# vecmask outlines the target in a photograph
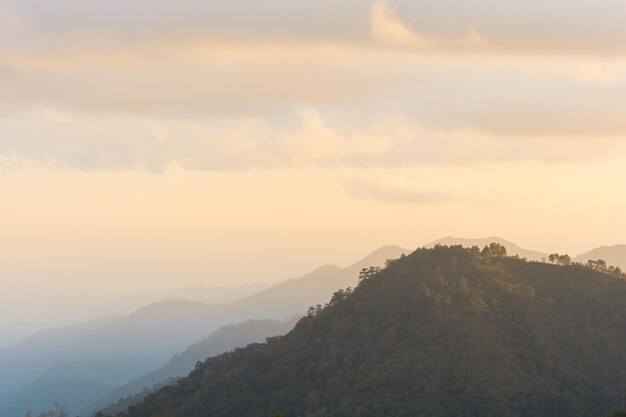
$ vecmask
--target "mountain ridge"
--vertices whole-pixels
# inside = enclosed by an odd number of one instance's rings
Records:
[[[283,337],[208,359],[174,386],[163,388],[128,410],[127,417],[162,415],[194,417],[210,415],[265,416],[281,411],[284,415],[306,417],[372,416],[468,416],[513,417],[520,416],[552,417],[556,415],[601,416],[618,407],[626,390],[626,375],[613,372],[626,366],[626,328],[626,279],[578,265],[560,266],[502,256],[499,252],[458,247],[421,249],[391,263],[382,271],[364,275],[361,284],[353,291],[337,291],[326,308],[314,309]]]

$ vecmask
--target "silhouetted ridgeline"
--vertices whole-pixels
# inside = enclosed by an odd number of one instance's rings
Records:
[[[288,417],[359,416],[363,417],[464,416],[499,417],[603,416],[622,406],[626,390],[626,280],[621,276],[595,271],[581,265],[560,266],[506,257],[498,245],[486,250],[438,246],[432,249],[421,249],[390,263],[383,271],[367,270],[356,290],[337,292],[326,308],[313,308],[289,334],[265,344],[255,344],[207,360],[175,385],[161,389],[127,412],[127,417],[178,416],[235,416],[242,417],[273,416],[278,410]]]

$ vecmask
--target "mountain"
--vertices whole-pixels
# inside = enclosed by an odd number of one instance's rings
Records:
[[[228,303],[266,288],[267,285],[256,284],[211,286],[190,285],[166,291],[156,291],[125,295],[85,289],[54,288],[17,282],[13,283],[0,282],[0,347],[10,346],[19,343],[27,337],[44,329],[58,328],[70,323],[84,322],[95,318],[116,315],[127,315],[147,305],[170,299],[183,299],[206,303]]]
[[[115,388],[162,365],[177,351],[209,334],[215,329],[207,319],[209,315],[206,305],[182,300],[172,300],[143,308],[130,315],[112,320],[98,322],[98,326],[79,326],[47,332],[30,339],[11,349],[13,355],[1,357],[2,370],[0,379],[7,388],[0,399],[0,411],[1,415],[20,416],[30,409],[36,414],[49,408],[58,401],[73,413],[87,406]],[[48,341],[58,341],[56,349],[39,347]],[[66,342],[61,343],[63,335],[72,335]]]
[[[614,245],[612,246],[603,246],[592,250],[586,253],[579,255],[573,259],[576,262],[580,262],[585,263],[589,260],[596,260],[601,259],[606,261],[607,265],[611,265],[619,267],[623,270],[626,270],[626,245]]]
[[[98,399],[83,410],[79,415],[88,416],[110,405],[107,409],[112,415],[126,408],[120,408],[116,403],[123,404],[127,401],[136,402],[148,393],[155,386],[160,386],[185,375],[192,371],[198,361],[203,361],[208,358],[252,343],[263,342],[268,337],[283,335],[293,328],[297,320],[296,317],[286,321],[272,320],[250,320],[240,323],[222,327],[207,337],[188,347],[182,352],[174,356],[169,362],[157,369],[135,380],[109,391],[106,395]]]
[[[36,415],[47,410],[51,409],[54,404],[63,405],[71,401],[72,406],[76,409],[86,406],[101,396],[103,392],[108,392],[115,386],[94,380],[70,379],[60,379],[53,381],[38,381],[25,387],[14,394],[2,404],[3,415],[18,417],[28,415],[24,410],[38,410]]]
[[[10,397],[20,387],[31,383],[42,374],[45,369],[58,360],[60,353],[78,340],[84,338],[113,323],[121,317],[112,316],[91,321],[82,324],[39,332],[16,345],[0,349],[0,399]]]
[[[373,252],[363,259],[345,268],[341,268],[331,265],[324,266],[300,278],[287,281],[248,297],[238,300],[230,305],[236,311],[245,311],[250,316],[259,315],[263,317],[286,318],[305,311],[307,307],[323,303],[328,300],[331,294],[338,289],[357,285],[359,273],[363,268],[374,266],[383,266],[388,259],[394,259],[410,251],[396,246],[384,246]]]
[[[26,398],[31,384],[55,381],[64,385],[68,372],[73,380],[89,381],[95,387],[120,386],[162,366],[174,355],[222,326],[250,319],[276,319],[283,320],[305,312],[309,306],[323,303],[336,289],[356,284],[359,272],[362,268],[374,265],[382,266],[386,259],[399,257],[406,250],[392,246],[388,246],[377,250],[360,261],[345,268],[334,266],[324,266],[300,278],[287,281],[253,295],[234,302],[219,304],[209,304],[178,299],[151,304],[125,316],[103,321],[99,326],[88,325],[75,327],[71,336],[66,336],[63,329],[46,332],[46,337],[30,339],[12,348],[0,350],[0,414],[6,414],[8,404],[17,408],[16,414],[23,414],[32,402],[16,402],[13,398]],[[72,398],[67,397],[66,405],[70,412],[78,411]],[[45,348],[48,339],[61,340],[52,344],[58,348]],[[99,394],[104,395],[111,390],[107,389]]]
[[[544,258],[548,258],[549,254],[534,250],[524,249],[513,243],[504,239],[497,237],[491,237],[474,239],[470,239],[450,237],[446,237],[425,245],[425,247],[430,248],[434,247],[436,245],[450,246],[459,245],[466,247],[478,246],[481,249],[491,243],[496,243],[500,244],[506,248],[509,255],[516,255],[521,258],[525,258],[529,260],[540,261]]]
[[[626,388],[626,276],[601,273],[580,265],[559,266],[502,256],[497,251],[483,252],[458,246],[418,250],[389,264],[383,271],[370,273],[355,290],[336,292],[325,308],[312,309],[288,335],[208,359],[175,385],[162,388],[128,410],[126,417],[173,416],[236,416],[240,417],[273,416],[277,411],[293,417],[352,416],[370,417],[473,416],[507,417],[602,416],[621,406]]]
[[[117,314],[129,314],[145,306],[169,300],[185,300],[199,302],[209,304],[222,303],[228,303],[256,293],[266,288],[268,285],[260,284],[226,285],[209,287],[197,284],[180,287],[169,291],[137,293],[110,299],[93,310],[104,312],[114,312]]]

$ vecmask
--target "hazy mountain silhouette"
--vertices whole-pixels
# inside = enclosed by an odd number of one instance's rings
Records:
[[[8,397],[20,387],[31,383],[41,375],[52,364],[59,360],[61,353],[71,345],[81,338],[87,337],[94,332],[116,321],[120,317],[108,317],[77,325],[42,331],[13,346],[0,349],[0,400]]]
[[[3,402],[2,407],[3,415],[20,417],[25,415],[24,406],[28,410],[34,410],[38,413],[51,409],[54,404],[58,404],[66,408],[65,404],[71,404],[73,409],[81,409],[99,398],[103,392],[108,392],[115,386],[94,380],[72,379],[56,379],[53,381],[38,381],[25,387],[14,393]]]
[[[626,276],[598,272],[580,265],[559,266],[500,256],[499,251],[483,252],[459,247],[422,249],[392,262],[387,268],[366,278],[353,292],[336,292],[326,308],[311,311],[291,332],[266,344],[255,344],[209,359],[173,386],[160,389],[129,410],[128,417],[172,416],[176,417],[227,416],[250,417],[275,415],[278,410],[286,416],[319,417],[481,416],[506,417],[602,416],[622,405],[626,385],[626,321]]]
[[[66,381],[68,372],[76,380],[89,381],[93,384],[110,385],[120,385],[137,378],[163,365],[173,355],[211,333],[221,326],[249,319],[285,319],[304,312],[309,306],[324,303],[335,289],[357,284],[358,273],[362,268],[374,265],[383,265],[386,259],[394,258],[407,251],[399,247],[389,246],[375,251],[362,260],[345,268],[330,266],[322,267],[300,278],[282,283],[249,297],[227,304],[208,304],[183,300],[169,300],[149,305],[129,315],[114,320],[104,321],[100,326],[84,326],[84,332],[77,326],[70,337],[58,344],[58,349],[41,348],[49,343],[46,338],[64,340],[66,330],[50,330],[13,348],[0,350],[0,413],[15,393],[35,382],[45,373],[47,381]],[[32,351],[32,355],[18,354],[19,361],[11,361],[12,353]],[[77,411],[72,401],[68,400],[67,405],[70,411]],[[44,354],[38,354],[40,348]],[[1,352],[8,352],[7,357]]]
[[[44,329],[64,327],[69,323],[80,323],[100,317],[114,315],[127,315],[147,305],[170,299],[183,299],[206,303],[227,303],[267,288],[267,285],[259,284],[210,286],[196,285],[188,285],[165,291],[151,291],[147,287],[145,292],[130,294],[122,296],[98,291],[47,288],[24,284],[3,293],[0,287],[0,347],[15,345],[27,337]]]
[[[251,320],[240,323],[222,327],[207,337],[188,347],[182,352],[174,356],[171,360],[161,367],[135,380],[114,389],[83,410],[79,415],[88,416],[108,406],[107,411],[112,414],[125,410],[124,406],[127,402],[132,404],[145,396],[153,387],[162,385],[175,379],[186,375],[193,370],[198,361],[203,361],[212,356],[254,343],[264,342],[267,337],[283,335],[291,330],[300,316],[285,321],[273,320]]]
[[[225,285],[219,286],[206,286],[197,284],[183,286],[169,291],[137,293],[115,298],[100,306],[100,311],[113,311],[119,314],[129,314],[145,306],[168,300],[185,300],[199,302],[208,304],[223,303],[227,303],[258,292],[268,287],[268,285],[262,284]]]
[[[576,256],[573,260],[577,262],[585,263],[589,260],[596,260],[601,259],[606,261],[607,265],[611,265],[619,267],[623,270],[626,270],[626,245],[603,246],[592,250],[583,254]]]
[[[338,289],[356,285],[358,281],[358,276],[361,269],[371,266],[384,266],[386,259],[395,259],[409,251],[397,246],[385,246],[375,251],[360,261],[345,268],[329,265],[319,268],[301,278],[290,280],[272,287],[253,295],[239,300],[230,305],[237,311],[245,311],[250,315],[258,314],[264,317],[286,318],[303,311],[303,308],[326,302],[331,294]]]
[[[491,243],[497,243],[506,247],[509,255],[517,255],[521,258],[538,261],[548,257],[549,255],[540,251],[525,249],[520,247],[514,243],[498,237],[492,237],[472,239],[464,238],[446,237],[425,245],[426,248],[431,248],[438,244],[446,246],[460,245],[467,247],[477,246],[481,249]]]
[[[109,321],[95,328],[89,326],[83,334],[75,335],[74,340],[53,351],[37,355],[37,346],[46,344],[47,338],[42,335],[19,344],[25,348],[23,354],[2,362],[4,364],[0,378],[8,388],[0,401],[0,413],[11,415],[23,415],[27,409],[32,409],[35,414],[49,408],[56,402],[62,402],[70,412],[75,412],[87,406],[116,387],[162,365],[176,352],[183,349],[185,341],[189,344],[212,332],[213,326],[203,320],[210,316],[211,307],[200,303],[173,300],[145,307],[128,316]],[[61,335],[49,330],[52,341],[69,332],[61,331]],[[82,386],[76,391],[75,386]]]

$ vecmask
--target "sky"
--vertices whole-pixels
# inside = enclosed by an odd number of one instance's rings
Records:
[[[192,283],[211,285],[279,282],[328,263],[347,265],[386,243],[414,248],[444,236],[472,237],[501,236],[527,248],[576,254],[604,244],[625,243],[626,107],[626,3],[621,0],[465,0],[300,0],[175,0],[0,0],[0,293],[17,301],[17,294],[103,292],[115,294],[165,290]]]

